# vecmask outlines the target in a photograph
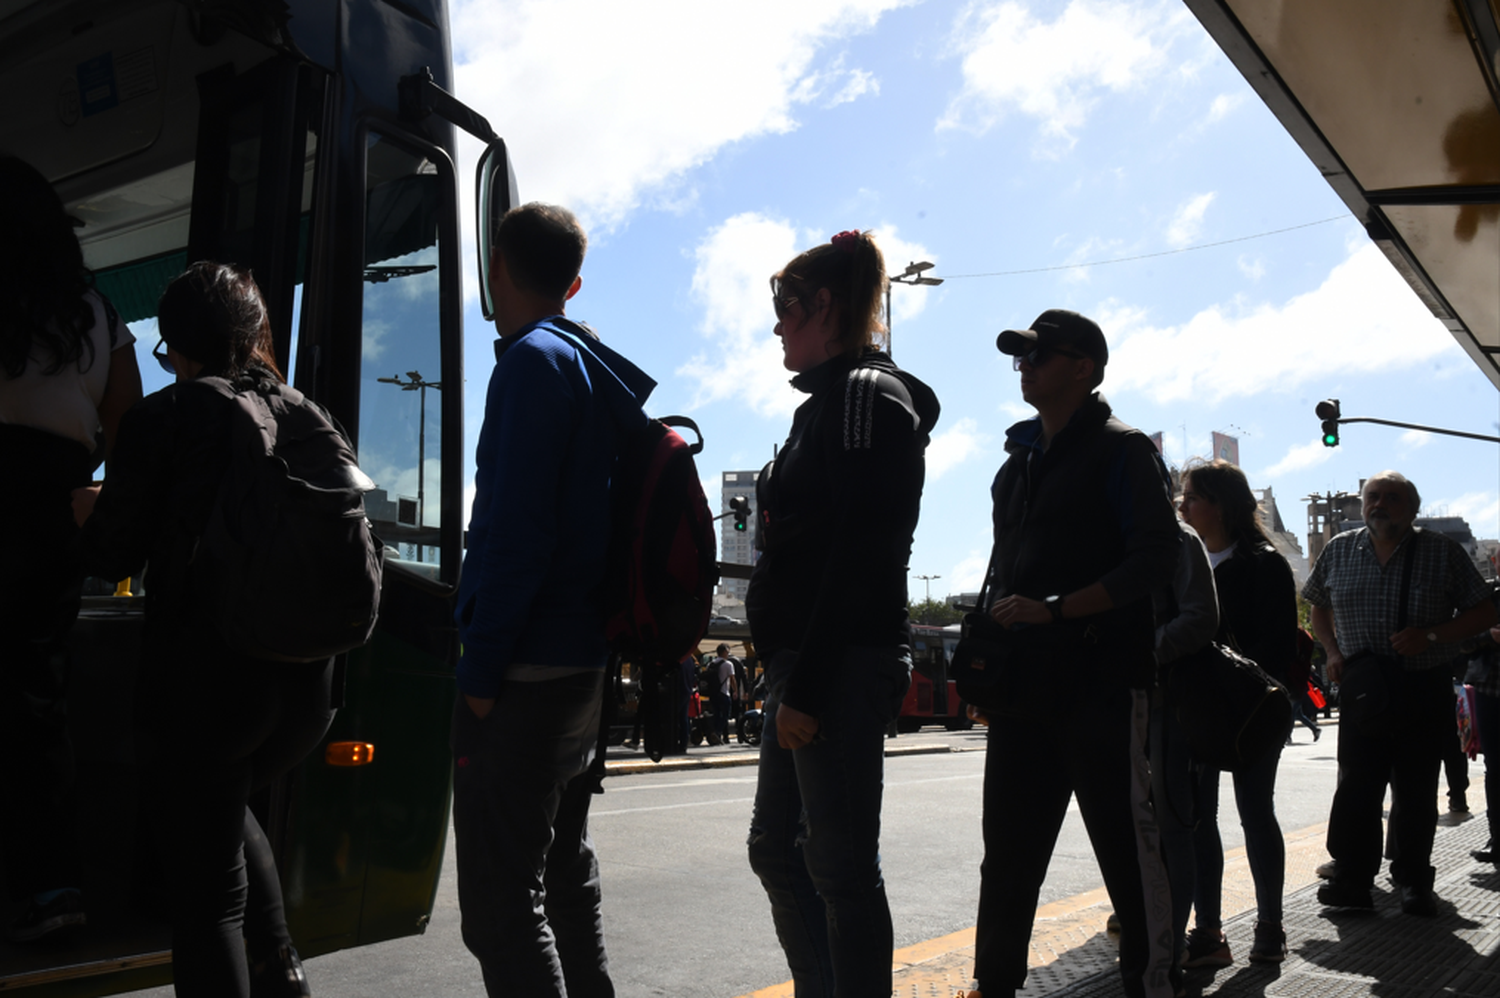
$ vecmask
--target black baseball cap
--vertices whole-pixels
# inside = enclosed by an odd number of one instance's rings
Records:
[[[1095,362],[1096,368],[1103,368],[1108,362],[1108,349],[1102,330],[1094,321],[1074,311],[1059,309],[1049,309],[1036,318],[1029,329],[1004,331],[997,337],[997,347],[1002,353],[1013,356],[1023,356],[1038,348],[1072,347]]]

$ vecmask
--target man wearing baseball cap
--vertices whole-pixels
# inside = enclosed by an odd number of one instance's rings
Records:
[[[1119,963],[1126,995],[1172,998],[1181,973],[1173,963],[1170,895],[1152,811],[1146,744],[1149,692],[1155,673],[1152,589],[1171,585],[1180,538],[1166,469],[1149,438],[1117,419],[1097,389],[1103,378],[1109,350],[1099,325],[1076,312],[1049,308],[1026,329],[1003,331],[996,344],[1019,372],[1021,395],[1038,413],[1007,430],[1007,459],[992,484],[994,540],[988,584],[990,617],[1010,630],[1012,650],[993,700],[984,706],[989,725],[984,797],[984,851],[976,940],[975,987],[987,998],[1008,998],[1025,985],[1029,939],[1044,873],[1072,796],[1076,795],[1122,931]]]

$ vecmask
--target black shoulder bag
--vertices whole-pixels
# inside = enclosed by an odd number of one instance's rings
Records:
[[[955,649],[950,669],[959,696],[967,703],[987,712],[1003,709],[1006,700],[1004,680],[1008,662],[1014,649],[1013,634],[990,617],[988,609],[993,564],[988,569],[974,610],[965,614],[962,620],[960,639]]]

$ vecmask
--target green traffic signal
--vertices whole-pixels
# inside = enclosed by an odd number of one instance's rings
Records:
[[[1339,400],[1335,399],[1321,401],[1315,408],[1315,413],[1322,422],[1322,442],[1325,447],[1335,447],[1339,445],[1339,425],[1341,417],[1341,408]]]
[[[738,532],[743,532],[747,530],[747,519],[749,512],[749,499],[742,496],[732,497],[729,504],[734,517],[734,529]]]

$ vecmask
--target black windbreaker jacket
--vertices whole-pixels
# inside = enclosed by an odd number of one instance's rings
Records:
[[[796,411],[789,437],[773,462],[762,471],[757,487],[759,557],[745,602],[755,645],[764,662],[780,650],[801,652],[782,701],[815,716],[836,692],[837,668],[844,646],[899,647],[910,643],[907,609],[907,566],[924,483],[926,446],[941,409],[936,396],[923,382],[897,368],[887,355],[871,349],[860,356],[839,356],[793,378],[792,385],[811,395]]]
[[[1154,587],[1171,585],[1179,551],[1180,533],[1170,494],[1170,480],[1155,447],[1145,435],[1115,418],[1105,400],[1096,393],[1082,406],[1044,452],[1037,447],[1041,429],[1039,417],[1023,421],[1008,429],[1006,448],[1010,455],[992,485],[995,544],[991,564],[990,601],[1012,593],[1040,600],[1052,595],[1066,595],[1100,581],[1110,596],[1114,607],[1081,625],[1092,624],[1091,642],[1072,666],[1124,661],[1127,667],[1114,673],[1135,685],[1149,685],[1154,669],[1154,614],[1150,596]]]

